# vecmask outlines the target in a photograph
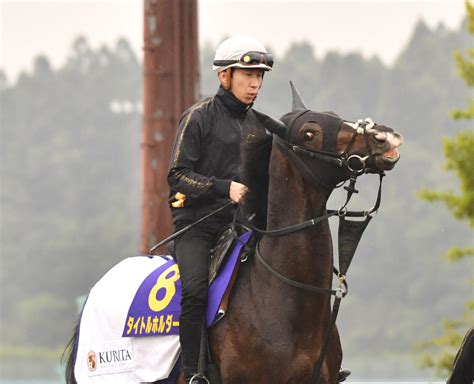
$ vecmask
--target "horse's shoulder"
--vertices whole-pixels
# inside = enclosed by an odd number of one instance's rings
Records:
[[[269,177],[269,164],[273,138],[261,123],[257,119],[253,113],[249,114],[250,123],[245,133],[245,137],[242,142],[241,151],[241,178],[243,183],[250,189],[246,197],[243,206],[244,215],[248,217],[254,214],[256,218],[254,222],[258,226],[264,227],[266,223],[266,212]]]

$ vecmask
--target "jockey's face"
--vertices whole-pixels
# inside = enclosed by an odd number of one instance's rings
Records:
[[[230,82],[230,87],[229,91],[233,93],[236,98],[243,103],[248,105],[254,102],[262,85],[263,79],[263,69],[253,68],[246,69],[244,68],[234,68]]]

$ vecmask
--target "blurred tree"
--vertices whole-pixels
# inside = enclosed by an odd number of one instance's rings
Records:
[[[2,210],[0,283],[2,294],[2,310],[0,314],[0,338],[4,344],[27,343],[52,346],[65,344],[77,313],[73,298],[87,292],[95,281],[117,261],[134,254],[138,251],[139,165],[140,116],[138,106],[141,94],[140,83],[140,66],[128,42],[121,38],[113,48],[103,47],[96,50],[91,49],[86,39],[81,37],[74,42],[67,64],[54,71],[45,57],[36,57],[31,75],[24,73],[14,86],[3,88],[0,95],[3,112],[0,116],[1,133],[0,148],[0,174],[1,178],[0,201]],[[42,331],[35,335],[31,333],[41,324]],[[110,107],[114,103],[120,107],[115,111]]]
[[[68,318],[73,306],[58,294],[48,293],[40,293],[24,300],[17,304],[16,309],[17,315],[17,329],[23,330],[21,337],[18,341],[18,345],[25,344],[31,344],[52,347],[56,347],[58,343],[64,336],[64,330],[59,326],[64,318]]]
[[[444,150],[446,161],[446,169],[455,173],[460,183],[459,194],[451,190],[443,191],[422,190],[420,194],[423,198],[431,202],[443,202],[454,217],[459,220],[467,220],[469,227],[474,228],[474,133],[471,121],[474,117],[474,100],[471,96],[468,100],[467,110],[457,110],[452,113],[453,118],[457,120],[464,119],[469,121],[471,127],[457,134],[454,138],[444,138]],[[466,302],[466,309],[464,314],[461,318],[454,320],[445,320],[442,325],[443,331],[442,335],[421,344],[421,348],[426,348],[429,352],[425,353],[422,363],[424,367],[434,368],[439,375],[445,375],[451,371],[454,358],[466,331],[474,322],[474,302],[472,298]],[[456,60],[459,73],[469,87],[474,87],[474,49],[469,48],[465,57],[460,51],[455,53]],[[474,255],[474,246],[462,247],[456,247],[450,248],[444,257],[451,261],[457,261]],[[466,0],[467,19],[469,32],[474,36],[474,6]]]

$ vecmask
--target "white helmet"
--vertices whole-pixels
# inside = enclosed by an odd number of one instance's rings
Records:
[[[230,67],[249,68],[260,68],[266,71],[272,70],[273,62],[273,56],[267,52],[263,44],[254,38],[246,35],[236,35],[227,39],[220,44],[216,51],[213,63],[213,70],[220,72]]]

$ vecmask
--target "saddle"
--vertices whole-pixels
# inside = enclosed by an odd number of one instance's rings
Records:
[[[233,248],[240,235],[244,233],[239,233],[231,227],[227,227],[221,232],[215,245],[210,252],[209,279],[209,285],[213,282],[220,271],[221,268],[226,257]],[[248,245],[244,245],[242,253],[248,252],[249,248]],[[242,260],[245,255],[241,254],[240,259]]]
[[[210,254],[211,257],[209,269],[209,285],[214,284],[219,285],[219,283],[216,279],[225,265],[227,269],[231,274],[230,279],[221,300],[216,314],[212,324],[213,326],[224,317],[228,307],[228,302],[240,265],[239,260],[242,262],[246,260],[253,251],[255,247],[255,237],[250,234],[251,238],[248,238],[249,233],[244,236],[245,232],[241,234],[237,233],[233,228],[229,227],[223,230],[218,238],[215,246],[211,249]],[[233,268],[229,269],[226,265],[227,259],[232,259],[231,255],[238,242],[241,242],[242,248]],[[243,241],[240,239],[247,238]],[[235,259],[235,254],[233,258]]]

